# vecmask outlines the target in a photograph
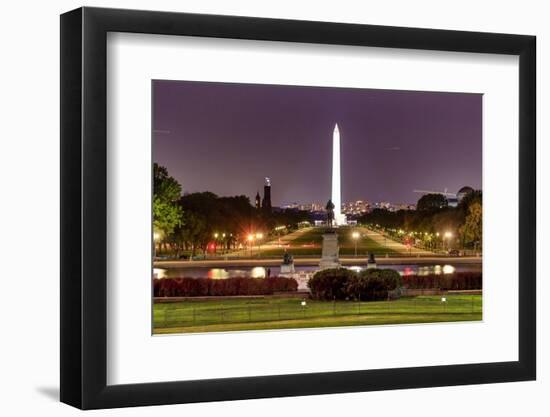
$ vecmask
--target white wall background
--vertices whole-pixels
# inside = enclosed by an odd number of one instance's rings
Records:
[[[0,277],[2,281],[0,303],[1,337],[0,352],[0,411],[6,415],[76,415],[77,411],[58,402],[59,272],[59,14],[82,5],[78,1],[61,0],[54,3],[33,1],[3,3],[1,23],[0,118],[2,125],[0,136],[0,179],[2,195],[0,207]],[[550,157],[549,146],[542,140],[549,129],[542,117],[550,92],[544,73],[549,73],[550,34],[544,2],[532,0],[516,1],[463,1],[451,3],[426,0],[369,1],[357,2],[345,0],[314,1],[282,0],[267,2],[248,0],[190,0],[186,2],[164,0],[88,1],[89,6],[116,7],[332,21],[530,34],[538,36],[539,236],[539,260],[549,251],[548,237],[550,222],[539,213],[550,210],[549,193],[542,190],[550,175],[550,165],[542,166]],[[550,367],[547,355],[550,339],[550,326],[546,323],[550,310],[543,297],[550,289],[544,270],[539,265],[539,340],[539,378],[536,382],[307,397],[100,411],[95,415],[180,415],[184,412],[195,416],[310,415],[331,416],[338,414],[453,416],[476,415],[548,415],[550,406],[545,395],[550,389]]]

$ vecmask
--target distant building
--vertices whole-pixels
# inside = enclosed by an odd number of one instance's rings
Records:
[[[255,198],[255,205],[256,209],[260,209],[261,207],[261,198],[259,194],[259,192],[258,190]]]
[[[267,211],[271,211],[272,207],[271,198],[271,189],[270,178],[265,176],[264,195],[262,203],[262,209],[266,210]]]
[[[342,204],[342,212],[347,215],[361,215],[368,212],[370,207],[369,202],[362,200],[359,200],[351,202],[346,202]]]

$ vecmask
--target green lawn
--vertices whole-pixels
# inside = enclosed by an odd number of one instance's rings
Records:
[[[421,296],[390,301],[370,302],[330,302],[307,300],[304,308],[299,298],[236,298],[201,301],[189,301],[173,303],[155,303],[153,312],[154,333],[183,333],[296,328],[326,327],[360,325],[393,324],[438,322],[473,321],[482,319],[482,295],[446,295],[447,302],[442,302],[440,296]]]
[[[339,238],[340,255],[355,255],[355,242],[351,236],[354,230],[360,231],[361,235],[357,242],[357,252],[358,256],[366,256],[368,252],[377,255],[384,255],[386,254],[393,255],[398,253],[394,250],[381,244],[366,236],[366,228],[356,227],[341,227],[336,230]],[[308,256],[321,255],[322,235],[328,230],[324,228],[311,228],[301,235],[289,242],[290,246],[286,250],[293,255],[298,256]],[[285,248],[277,248],[275,249],[261,249],[262,256],[282,256],[285,252]]]

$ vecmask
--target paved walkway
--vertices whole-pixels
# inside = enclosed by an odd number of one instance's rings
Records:
[[[267,242],[263,242],[259,245],[255,241],[251,248],[242,249],[227,253],[226,255],[230,257],[235,256],[252,256],[256,255],[261,251],[276,249],[289,245],[292,241],[309,232],[313,228],[309,227],[306,227]]]
[[[429,251],[411,246],[410,249],[405,245],[390,238],[391,237],[386,237],[379,233],[366,228],[361,228],[364,233],[371,239],[380,245],[388,248],[398,253],[406,255],[429,255],[434,254],[430,251]]]

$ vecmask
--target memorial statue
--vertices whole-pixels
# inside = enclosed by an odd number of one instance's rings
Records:
[[[333,226],[334,218],[334,210],[335,206],[330,198],[326,205],[327,217],[327,224],[330,228],[331,227]]]
[[[372,269],[377,267],[375,257],[373,252],[369,253],[369,257],[367,263],[367,269]]]
[[[280,267],[280,275],[284,277],[284,276],[291,277],[295,272],[293,257],[292,255],[285,251],[283,258],[283,262],[281,266]]]
[[[293,264],[293,259],[292,255],[286,252],[285,251],[283,258],[283,265],[288,265]]]

